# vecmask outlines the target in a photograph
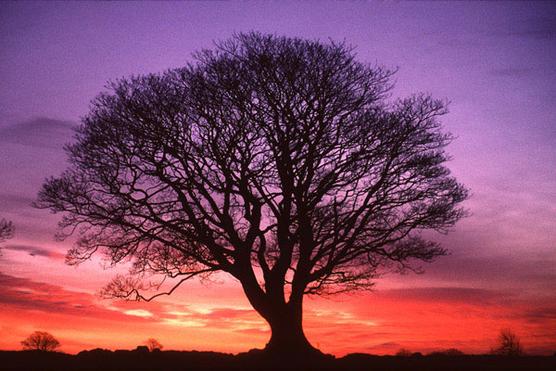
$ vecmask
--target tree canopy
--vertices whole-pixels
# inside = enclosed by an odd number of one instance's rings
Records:
[[[443,149],[453,138],[442,130],[438,118],[447,112],[445,103],[422,94],[399,100],[389,99],[392,71],[357,61],[354,51],[345,44],[250,33],[235,36],[195,55],[195,61],[183,67],[160,73],[117,80],[93,101],[89,114],[85,116],[72,144],[66,147],[72,166],[59,177],[48,179],[40,192],[37,206],[65,213],[61,225],[63,233],[79,232],[79,240],[68,256],[70,262],[80,262],[100,250],[114,263],[133,260],[132,276],[114,279],[104,290],[105,295],[147,300],[140,289],[150,287],[136,278],[144,274],[160,274],[177,279],[177,286],[188,279],[223,271],[238,279],[253,307],[270,323],[274,337],[285,328],[295,326],[301,334],[301,305],[304,294],[324,294],[369,287],[383,267],[412,268],[415,261],[430,261],[446,251],[436,243],[422,238],[423,230],[446,231],[465,214],[459,205],[467,196],[467,190],[452,177],[444,164],[449,158]]]

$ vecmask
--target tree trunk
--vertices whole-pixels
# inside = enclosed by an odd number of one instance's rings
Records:
[[[302,322],[303,318],[302,306],[303,298],[302,291],[297,295],[292,296],[287,304],[284,300],[283,290],[269,290],[269,293],[262,291],[257,283],[254,275],[245,275],[241,281],[245,294],[253,307],[268,323],[271,329],[271,337],[264,350],[267,355],[281,357],[288,357],[294,363],[295,359],[303,361],[312,356],[322,356],[323,354],[311,345],[304,334]]]
[[[304,333],[302,325],[302,310],[301,305],[295,306],[288,304],[281,308],[272,308],[267,316],[267,320],[271,328],[271,337],[265,348],[269,353],[284,354],[303,354],[315,352],[316,350],[308,341]]]

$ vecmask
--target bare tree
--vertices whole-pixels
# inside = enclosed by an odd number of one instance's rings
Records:
[[[519,338],[512,330],[508,329],[503,329],[500,333],[498,339],[498,343],[497,347],[493,348],[491,352],[493,354],[508,356],[520,356],[524,354],[524,351]]]
[[[135,263],[130,276],[119,276],[103,290],[106,296],[143,300],[170,293],[189,278],[203,278],[222,270],[238,280],[254,309],[270,324],[272,334],[266,350],[298,352],[314,350],[304,335],[302,324],[302,303],[305,294],[322,294],[369,288],[379,273],[393,269],[417,269],[413,261],[429,261],[446,252],[440,246],[421,237],[421,231],[430,229],[444,232],[465,214],[457,205],[467,197],[467,190],[449,175],[444,148],[453,137],[442,132],[438,117],[446,113],[445,103],[424,95],[388,102],[392,71],[358,62],[351,48],[346,45],[252,33],[237,35],[212,49],[196,53],[196,63],[162,73],[119,80],[109,85],[110,91],[98,96],[76,134],[75,143],[67,147],[72,166],[58,178],[50,178],[41,189],[36,206],[64,213],[61,234],[80,229],[80,240],[68,254],[70,262],[79,262],[102,250],[113,264],[131,259]],[[146,274],[160,274],[177,279],[172,289],[147,298],[141,290],[154,287],[140,279]]]
[[[145,341],[145,344],[148,348],[150,352],[156,351],[157,350],[161,350],[163,349],[163,345],[157,340],[153,338],[150,338]]]
[[[58,340],[54,338],[54,336],[47,332],[39,331],[35,331],[29,336],[24,340],[21,343],[24,349],[29,350],[53,351],[61,345]]]
[[[14,227],[12,222],[2,218],[1,220],[0,218],[0,243],[1,243],[13,237],[14,233]]]

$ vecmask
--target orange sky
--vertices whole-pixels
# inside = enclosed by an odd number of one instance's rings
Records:
[[[76,267],[65,266],[59,255],[43,256],[16,251],[6,250],[3,254],[0,277],[0,349],[19,349],[21,340],[36,329],[51,332],[62,344],[61,351],[73,353],[92,348],[129,349],[141,344],[149,337],[156,337],[167,349],[186,350],[210,350],[235,353],[264,346],[269,336],[267,325],[249,306],[238,285],[223,276],[208,284],[194,282],[182,287],[176,295],[147,303],[101,300],[95,293],[116,271],[101,269],[99,260]],[[556,349],[556,321],[553,317],[556,305],[550,297],[537,296],[525,299],[523,295],[481,288],[448,286],[426,287],[426,275],[407,275],[399,277],[389,276],[379,282],[375,291],[323,298],[310,298],[305,303],[305,329],[310,341],[324,351],[340,356],[352,352],[366,352],[380,354],[393,354],[402,347],[423,353],[453,347],[469,353],[487,352],[494,344],[500,328],[511,328],[520,336],[526,349],[533,353],[550,354]],[[33,269],[38,266],[50,267],[41,274]]]

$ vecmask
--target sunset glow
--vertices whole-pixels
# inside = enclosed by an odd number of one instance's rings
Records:
[[[168,350],[205,350],[236,353],[264,347],[271,334],[265,321],[252,309],[238,282],[222,273],[204,282],[191,281],[172,294],[147,303],[101,299],[98,291],[127,266],[112,266],[98,255],[77,267],[65,264],[65,255],[73,240],[58,241],[54,238],[60,217],[32,207],[44,178],[59,175],[67,166],[63,145],[71,141],[73,130],[88,111],[89,102],[109,80],[184,66],[194,51],[212,46],[212,41],[229,37],[233,32],[250,30],[322,40],[343,40],[355,46],[359,60],[398,69],[393,98],[423,91],[451,101],[449,114],[442,118],[443,127],[458,138],[446,148],[453,158],[448,164],[454,175],[472,191],[464,206],[471,213],[448,234],[427,233],[451,253],[423,266],[425,274],[384,272],[371,290],[333,296],[309,297],[305,301],[304,326],[308,339],[323,352],[340,355],[356,352],[392,355],[402,348],[424,353],[450,348],[473,354],[490,352],[501,329],[512,329],[520,338],[527,353],[549,355],[556,349],[556,109],[556,7],[551,3],[404,3],[318,2],[220,3],[206,2],[162,3],[1,3],[0,8],[0,72],[3,88],[0,93],[0,216],[15,223],[15,237],[0,244],[0,350],[21,349],[21,341],[35,330],[51,332],[60,342],[62,352],[73,353],[92,348],[131,349],[154,337]]]

